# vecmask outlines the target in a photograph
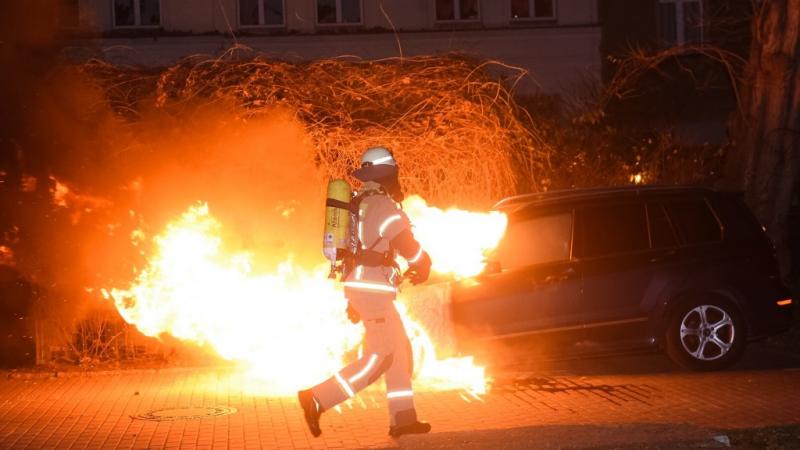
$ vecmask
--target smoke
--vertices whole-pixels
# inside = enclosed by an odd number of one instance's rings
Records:
[[[32,15],[32,26],[19,36],[2,41],[4,104],[0,167],[0,259],[39,287],[36,309],[65,326],[102,307],[114,314],[113,306],[99,294],[99,288],[128,285],[146,264],[145,256],[152,254],[152,237],[190,206],[205,203],[223,226],[223,240],[229,252],[251,252],[257,272],[271,272],[278,263],[290,258],[306,267],[321,263],[319,248],[326,177],[344,177],[365,146],[389,142],[407,174],[403,181],[412,193],[425,194],[434,200],[483,202],[513,189],[516,179],[512,161],[522,161],[523,173],[545,163],[547,151],[532,147],[539,140],[519,113],[510,92],[484,72],[480,63],[457,58],[419,58],[412,64],[323,62],[307,65],[274,64],[265,59],[208,64],[188,60],[161,72],[92,64],[77,66],[61,61],[59,34],[45,21],[39,26],[34,12],[47,9],[44,3],[37,8],[13,6]],[[409,90],[399,102],[398,89]]]
[[[10,214],[26,225],[13,224],[38,244],[34,259],[26,258],[22,241],[17,266],[34,276],[52,260],[58,268],[43,277],[60,279],[74,268],[68,278],[90,287],[112,281],[130,271],[136,256],[125,251],[133,235],[149,237],[191,205],[205,201],[227,229],[226,242],[240,250],[258,251],[264,264],[274,264],[291,256],[307,260],[317,255],[324,180],[313,164],[313,152],[302,126],[287,112],[277,110],[244,120],[232,113],[232,104],[199,105],[188,114],[177,115],[168,110],[146,110],[135,123],[114,116],[90,84],[82,84],[76,72],[68,68],[52,73],[62,87],[47,89],[47,100],[36,106],[37,115],[30,120],[42,127],[32,147],[23,147],[17,155],[24,177],[35,177],[37,188],[29,195],[19,188],[23,199]]]
[[[314,164],[314,151],[302,125],[293,118],[290,112],[277,110],[245,120],[232,113],[236,105],[216,103],[212,105],[199,105],[187,116],[176,116],[167,111],[147,111],[136,124],[126,152],[119,155],[117,164],[126,165],[126,180],[135,180],[141,186],[134,209],[144,217],[153,230],[157,230],[191,204],[207,202],[212,212],[225,226],[225,241],[237,250],[257,251],[262,263],[272,265],[291,257],[304,261],[319,261],[319,238],[323,209],[324,179]]]
[[[6,24],[0,45],[2,59],[0,145],[0,264],[9,265],[38,288],[36,302],[28,307],[65,327],[93,310],[113,307],[99,298],[99,288],[127,284],[143,265],[150,238],[190,206],[204,201],[224,226],[224,242],[234,251],[252,251],[258,270],[268,270],[288,258],[307,263],[318,263],[325,180],[314,165],[314,152],[304,128],[289,111],[273,109],[245,119],[233,101],[200,102],[155,108],[155,98],[143,98],[137,121],[128,120],[112,110],[103,92],[80,69],[59,59],[60,39],[53,23],[38,19],[28,2],[7,2],[2,18],[18,17]]]

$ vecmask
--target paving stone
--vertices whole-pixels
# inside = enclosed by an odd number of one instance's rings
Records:
[[[336,411],[328,411],[322,418],[323,437],[315,439],[307,431],[295,399],[266,396],[242,390],[240,383],[224,369],[187,370],[58,378],[0,380],[0,448],[231,448],[307,448],[312,449],[397,447],[399,442],[387,437],[388,421],[383,391],[371,387]],[[800,371],[773,370],[753,372],[691,373],[646,375],[521,377],[509,382],[498,382],[484,395],[476,398],[463,392],[418,392],[415,398],[420,417],[432,423],[436,434],[480,430],[500,430],[550,426],[639,424],[656,426],[686,424],[707,428],[739,428],[800,423]],[[237,407],[233,415],[156,421],[138,419],[159,408]]]

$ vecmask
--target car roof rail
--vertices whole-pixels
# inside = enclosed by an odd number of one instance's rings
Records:
[[[498,210],[507,209],[505,210],[515,209],[535,202],[544,201],[551,201],[560,199],[589,197],[608,194],[618,194],[627,193],[633,195],[638,195],[645,192],[663,192],[667,193],[674,192],[702,191],[709,192],[718,192],[714,189],[706,186],[692,185],[646,185],[642,186],[627,186],[587,188],[567,189],[518,195],[505,198],[496,203],[492,208]]]

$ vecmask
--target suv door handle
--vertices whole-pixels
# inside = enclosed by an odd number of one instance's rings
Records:
[[[651,263],[655,263],[667,258],[674,256],[678,252],[674,249],[669,249],[671,250],[666,250],[653,257],[648,261]]]
[[[575,268],[570,267],[566,269],[560,274],[556,275],[550,275],[545,278],[544,283],[554,283],[559,282],[566,281],[574,277],[575,273]]]

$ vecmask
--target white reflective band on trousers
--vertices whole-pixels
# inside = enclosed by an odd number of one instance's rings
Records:
[[[339,373],[335,373],[334,376],[336,380],[339,384],[345,393],[349,397],[353,397],[355,394],[350,385],[343,379]]]
[[[373,291],[378,291],[383,292],[396,293],[396,287],[391,285],[362,281],[347,281],[342,284],[346,287],[360,290]]]
[[[380,320],[364,320],[365,344],[363,357],[348,365],[320,384],[312,388],[313,395],[323,410],[329,410],[365,388],[383,375],[385,380],[390,418],[390,426],[407,425],[416,421],[411,380],[413,369],[413,360],[410,343],[406,334],[400,317],[393,305]],[[353,307],[360,312],[370,303],[381,300],[369,299],[382,294],[365,294],[357,298],[349,299]]]
[[[370,370],[372,370],[378,358],[378,355],[373,353],[370,356],[366,366],[358,373],[349,379],[349,383],[353,383],[359,380],[369,373]]]
[[[409,390],[406,390],[402,391],[396,391],[388,392],[387,394],[387,398],[389,399],[393,399],[413,396],[413,391]]]

